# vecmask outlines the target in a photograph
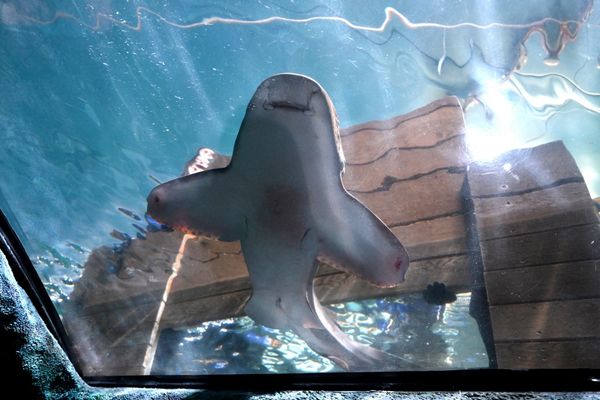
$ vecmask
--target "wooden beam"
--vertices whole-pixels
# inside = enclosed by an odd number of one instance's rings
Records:
[[[600,224],[587,224],[553,229],[540,232],[494,239],[481,242],[482,252],[485,261],[485,272],[490,271],[548,264],[573,261],[600,259]]]
[[[405,180],[392,184],[388,190],[365,193],[352,192],[363,204],[372,210],[391,228],[410,225],[422,221],[460,214],[462,206],[460,192],[464,179],[464,170],[459,172],[450,172],[442,170],[421,177],[415,180]],[[402,199],[395,201],[390,201],[393,199]]]
[[[432,102],[426,106],[404,115],[397,116],[388,120],[376,121],[370,121],[341,130],[342,145],[347,162],[351,164],[360,163],[367,163],[379,158],[394,148],[433,148],[441,142],[459,134],[464,134],[464,121],[460,104],[457,98],[449,97]]]
[[[485,278],[490,305],[512,304],[516,302],[526,303],[540,301],[571,300],[581,298],[600,297],[600,259],[590,261],[570,262],[504,270],[489,271],[485,273]]]
[[[600,338],[600,325],[598,321],[600,317],[600,297],[590,299],[565,300],[491,306],[491,313],[494,330],[495,342],[553,340],[562,339],[591,338]]]
[[[561,142],[555,142],[529,149],[510,151],[492,162],[471,164],[467,176],[470,200],[473,206],[472,215],[476,222],[476,236],[479,241],[480,253],[498,366],[502,368],[598,368],[600,364],[600,323],[600,269],[600,224],[597,212],[581,174],[573,158]]]

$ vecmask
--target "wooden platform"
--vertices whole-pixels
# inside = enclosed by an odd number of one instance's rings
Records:
[[[575,161],[561,142],[554,142],[534,148],[513,151],[490,163],[476,163],[471,165],[467,176],[477,227],[477,232],[483,263],[483,273],[487,292],[497,359],[499,368],[600,368],[600,226],[597,212]]]

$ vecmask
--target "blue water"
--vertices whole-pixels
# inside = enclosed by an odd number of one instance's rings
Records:
[[[468,315],[470,296],[466,294],[459,295],[456,302],[444,306],[427,304],[420,294],[330,305],[330,309],[335,312],[342,329],[356,341],[404,358],[426,369],[473,368],[487,368],[488,358],[474,321]],[[257,373],[344,372],[342,368],[311,350],[300,338],[290,331],[283,332],[255,324],[249,317],[244,317],[204,323],[195,328],[170,331],[161,335],[161,346],[166,357],[158,351],[152,373],[183,375],[221,373]]]
[[[562,139],[576,158],[593,198],[600,195],[600,135],[600,14],[590,0],[490,1],[371,1],[367,2],[282,0],[207,2],[180,1],[162,5],[140,1],[0,1],[0,205],[10,215],[57,307],[67,298],[91,249],[120,242],[108,234],[115,229],[136,236],[131,219],[117,210],[120,206],[143,216],[148,191],[156,184],[152,176],[163,182],[179,175],[184,164],[201,145],[230,154],[247,103],[260,81],[273,74],[288,71],[309,75],[319,81],[332,97],[342,126],[394,116],[414,109],[446,95],[456,95],[466,103],[467,137],[476,157],[490,158],[504,150]],[[383,27],[386,6],[395,9],[410,21],[407,27],[395,16]],[[452,27],[463,22],[475,23],[479,27]],[[282,19],[257,22],[270,16]]]

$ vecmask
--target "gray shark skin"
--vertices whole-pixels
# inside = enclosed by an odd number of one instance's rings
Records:
[[[319,260],[359,276],[379,286],[393,286],[402,282],[409,264],[408,255],[399,241],[383,222],[346,191],[342,183],[343,161],[336,115],[328,95],[316,82],[305,76],[290,74],[281,74],[269,78],[260,85],[250,102],[235,143],[231,161],[227,167],[193,174],[159,185],[148,196],[148,213],[156,220],[183,231],[227,241],[240,240],[252,287],[252,296],[245,308],[246,313],[259,324],[283,330],[291,329],[307,342],[312,349],[349,370],[399,369],[416,367],[402,359],[358,343],[343,333],[327,309],[321,306],[314,293],[313,282]]]

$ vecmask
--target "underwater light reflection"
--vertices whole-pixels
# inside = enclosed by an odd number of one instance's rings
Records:
[[[474,104],[467,108],[466,123],[466,142],[471,158],[476,161],[491,161],[499,155],[520,144],[519,134],[515,127],[519,126],[518,116],[515,110],[515,105],[509,98],[506,81],[487,91],[478,97],[479,104]]]

